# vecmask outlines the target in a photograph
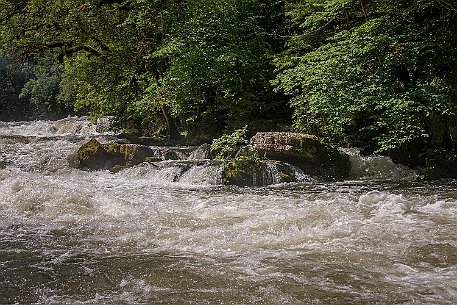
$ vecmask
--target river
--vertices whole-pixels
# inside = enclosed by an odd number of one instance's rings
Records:
[[[85,118],[69,118],[64,120],[0,123],[0,304],[457,304],[457,182],[453,180],[426,182],[417,179],[411,171],[395,166],[385,158],[359,158],[351,180],[330,183],[307,179],[299,183],[283,183],[257,187],[221,186],[209,168],[194,172],[191,178],[178,181],[167,178],[168,173],[151,164],[142,164],[114,173],[107,171],[84,171],[71,166],[71,156],[90,136],[106,142],[114,136],[89,124]]]

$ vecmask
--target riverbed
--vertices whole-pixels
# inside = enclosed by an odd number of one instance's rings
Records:
[[[456,180],[424,181],[405,168],[385,166],[390,160],[360,157],[351,179],[339,182],[324,182],[312,178],[294,183],[280,183],[256,187],[223,186],[217,173],[208,168],[197,171],[184,180],[169,179],[170,172],[158,170],[156,165],[144,163],[118,172],[81,170],[72,165],[72,156],[81,144],[93,136],[102,142],[116,138],[112,133],[98,129],[84,118],[70,118],[60,121],[45,121],[0,123],[0,304],[457,304],[457,184]]]

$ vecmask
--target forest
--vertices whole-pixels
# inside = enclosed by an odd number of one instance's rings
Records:
[[[200,144],[245,127],[251,134],[257,131],[296,131],[316,135],[333,145],[360,148],[364,154],[384,154],[411,167],[427,166],[435,177],[455,175],[457,138],[457,0],[0,0],[0,121],[63,117],[72,114],[89,115],[93,118],[113,116],[115,128],[132,135],[154,138],[165,143]]]

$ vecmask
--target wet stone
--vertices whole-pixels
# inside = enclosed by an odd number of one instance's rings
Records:
[[[155,152],[147,146],[132,144],[108,143],[102,144],[93,138],[79,148],[77,155],[80,163],[80,167],[95,170],[108,169],[118,171],[119,168],[131,166],[147,161],[151,162],[151,161],[155,160]]]
[[[260,157],[272,160],[280,161],[294,165],[298,167],[308,174],[322,178],[333,180],[338,180],[346,178],[349,174],[350,168],[350,163],[348,155],[341,151],[324,143],[315,136],[306,134],[289,132],[259,132],[251,138],[250,143],[253,149]]]

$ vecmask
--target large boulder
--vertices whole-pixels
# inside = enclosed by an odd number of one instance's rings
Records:
[[[350,169],[350,161],[348,155],[338,149],[324,143],[320,139],[315,136],[306,134],[289,132],[259,132],[251,138],[250,144],[253,150],[261,157],[268,159],[282,161],[297,166],[307,174],[331,180],[338,179],[342,179],[348,176]]]
[[[156,159],[154,150],[146,146],[135,144],[130,144],[110,143],[102,144],[95,139],[91,139],[79,148],[77,154],[79,161],[80,167],[96,170],[105,169],[113,170],[135,165],[147,161],[155,161]]]

